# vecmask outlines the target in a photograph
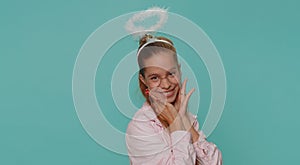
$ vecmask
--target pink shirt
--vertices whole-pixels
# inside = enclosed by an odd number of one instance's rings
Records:
[[[206,141],[206,138],[202,131],[198,131],[200,136],[197,142],[192,143],[191,134],[187,131],[175,131],[170,134],[162,125],[158,119],[151,106],[146,102],[145,102],[140,110],[138,110],[133,118],[129,124],[127,129],[126,140],[129,157],[131,165],[145,165],[149,164],[154,165],[195,165],[197,160],[198,164],[203,165],[222,165],[222,156],[220,151],[215,144]],[[193,123],[194,128],[197,130],[199,129],[199,125],[194,115],[190,114],[191,121],[195,121]]]

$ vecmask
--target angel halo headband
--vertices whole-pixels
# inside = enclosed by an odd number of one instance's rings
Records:
[[[156,31],[164,25],[168,18],[167,9],[163,9],[158,7],[153,7],[135,14],[126,22],[125,29],[136,38],[137,36],[139,40],[140,38],[151,34],[148,33],[153,32],[155,32]],[[159,21],[154,25],[146,29],[145,27],[140,26],[136,26],[135,23],[138,22],[144,21],[146,18],[153,17],[153,16],[157,16],[159,17]],[[148,45],[152,43],[158,42],[162,42],[173,46],[173,44],[165,40],[159,39],[154,36],[152,37],[147,37],[146,39],[146,43],[144,44],[138,49],[137,56],[138,57],[142,49],[146,47]]]
[[[147,38],[147,39],[146,43],[141,46],[138,50],[137,53],[137,57],[139,57],[139,55],[142,49],[144,48],[148,45],[152,43],[158,42],[162,42],[170,45],[173,46],[173,44],[165,40],[159,39],[158,39],[155,37],[151,38]]]

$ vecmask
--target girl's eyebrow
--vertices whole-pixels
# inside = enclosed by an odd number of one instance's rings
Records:
[[[148,78],[152,76],[157,76],[159,74],[155,73],[152,73],[147,76]],[[173,67],[166,72],[170,72],[172,70],[176,69],[178,67]]]
[[[147,76],[148,78],[155,75],[155,76],[159,75],[157,73],[153,73]]]

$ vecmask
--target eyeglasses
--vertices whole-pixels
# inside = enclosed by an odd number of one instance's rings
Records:
[[[158,74],[152,74],[148,76],[147,77],[146,79],[150,86],[159,86],[164,79],[166,79],[168,83],[177,84],[179,81],[179,75],[177,71],[171,71],[173,72],[169,72],[166,74],[168,75],[162,76]]]

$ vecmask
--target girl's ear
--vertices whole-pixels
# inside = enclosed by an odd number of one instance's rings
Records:
[[[144,85],[147,86],[144,78],[141,73],[140,75],[139,73],[139,78]]]

